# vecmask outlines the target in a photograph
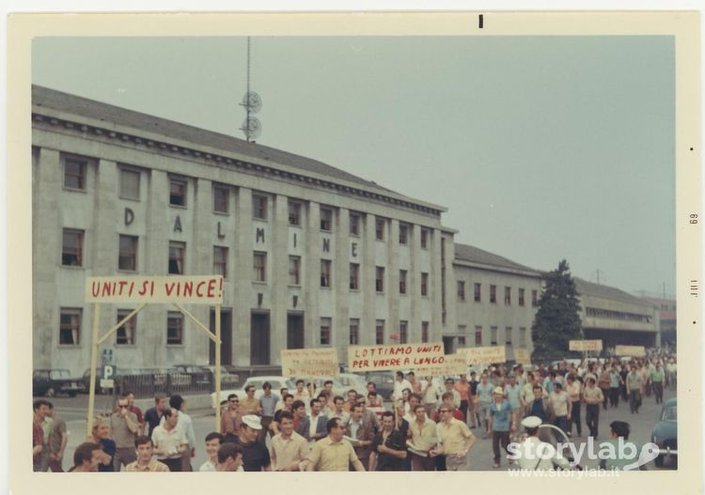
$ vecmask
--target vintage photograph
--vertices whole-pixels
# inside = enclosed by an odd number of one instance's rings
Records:
[[[671,34],[574,35],[360,35],[40,36],[31,41],[32,374],[34,471],[487,471],[519,477],[523,471],[600,472],[603,478],[625,470],[678,471],[678,375],[683,323],[677,317],[679,284],[676,274],[677,186],[676,37]],[[476,32],[491,28],[492,16],[477,15]]]

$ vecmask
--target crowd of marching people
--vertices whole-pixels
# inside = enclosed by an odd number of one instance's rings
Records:
[[[607,438],[624,431],[623,422],[613,422],[608,432],[600,428],[600,410],[619,407],[621,402],[629,404],[630,414],[638,414],[643,400],[653,397],[656,403],[662,403],[664,388],[677,386],[676,355],[665,349],[650,349],[643,358],[564,360],[553,365],[525,366],[496,365],[456,377],[418,377],[412,372],[397,371],[390,403],[382,399],[374,382],[368,382],[366,390],[349,390],[343,395],[333,394],[333,381],[325,382],[321,390],[299,378],[294,389],[275,391],[265,382],[262,395],[255,399],[255,386],[248,387],[242,400],[234,393],[221,403],[220,431],[211,432],[200,443],[194,436],[192,419],[184,410],[184,399],[178,395],[155,395],[155,406],[143,412],[135,406],[133,393],[121,395],[111,416],[95,419],[91,437],[75,449],[71,471],[375,471],[417,471],[470,470],[470,451],[479,439],[491,441],[494,467],[499,469],[511,442],[520,440],[521,425],[532,441],[540,424],[551,423],[569,436],[583,437],[583,423],[589,436]],[[53,404],[42,399],[34,402],[33,445],[35,471],[62,471],[67,437],[65,422],[53,414]],[[199,466],[190,465],[197,448],[204,448],[209,460]]]

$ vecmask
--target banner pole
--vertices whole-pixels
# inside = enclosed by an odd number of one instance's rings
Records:
[[[90,382],[88,412],[86,437],[90,437],[92,433],[95,399],[96,374],[97,358],[99,344],[99,331],[100,309],[100,303],[94,303],[92,338],[91,353]]]
[[[222,305],[217,303],[215,314],[215,329],[216,333],[215,352],[215,372],[216,412],[215,410],[216,427],[215,431],[220,431],[221,417],[221,409],[220,405],[221,399],[220,394],[221,396],[221,315]]]

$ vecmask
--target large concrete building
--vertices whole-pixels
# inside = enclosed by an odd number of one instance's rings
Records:
[[[475,247],[454,243],[455,231],[442,225],[444,207],[410,198],[318,161],[223,135],[34,85],[32,110],[33,300],[34,368],[61,367],[80,374],[89,367],[93,307],[83,301],[86,277],[113,275],[224,275],[225,283],[222,323],[222,362],[243,368],[270,369],[280,364],[280,349],[331,346],[337,348],[340,361],[345,362],[347,345],[442,341],[448,354],[462,347],[505,345],[510,360],[518,347],[532,351],[531,327],[542,285],[541,272]],[[214,362],[215,348],[176,307],[150,304],[104,344],[112,350],[118,367],[135,368]],[[642,301],[617,290],[579,281],[586,334],[610,342],[651,343],[655,320]],[[105,332],[137,307],[131,304],[105,304],[100,313],[100,328]],[[188,309],[199,320],[214,326],[214,308],[193,306]]]
[[[453,232],[443,227],[440,217],[445,208],[399,194],[322,163],[242,140],[36,86],[33,90],[32,133],[34,269],[34,367],[58,366],[82,373],[89,361],[93,308],[83,302],[85,277],[101,275],[222,274],[225,278],[222,361],[243,367],[277,365],[281,348],[335,346],[342,352],[346,345],[440,340],[445,328],[455,328],[452,301]],[[109,343],[120,367],[160,366],[182,362],[208,362],[215,350],[174,307],[149,305]],[[108,329],[135,306],[107,304],[100,317],[101,328]],[[213,320],[213,312],[206,307],[192,307],[192,313],[202,321]]]

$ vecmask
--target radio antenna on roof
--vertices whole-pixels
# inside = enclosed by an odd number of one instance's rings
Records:
[[[246,111],[246,117],[240,129],[245,135],[247,141],[252,142],[260,136],[262,128],[260,120],[252,115],[257,113],[262,108],[262,98],[255,92],[250,90],[251,68],[251,39],[248,35],[247,40],[247,71],[246,75],[247,79],[246,83],[247,87],[244,97],[240,105],[244,107]]]

